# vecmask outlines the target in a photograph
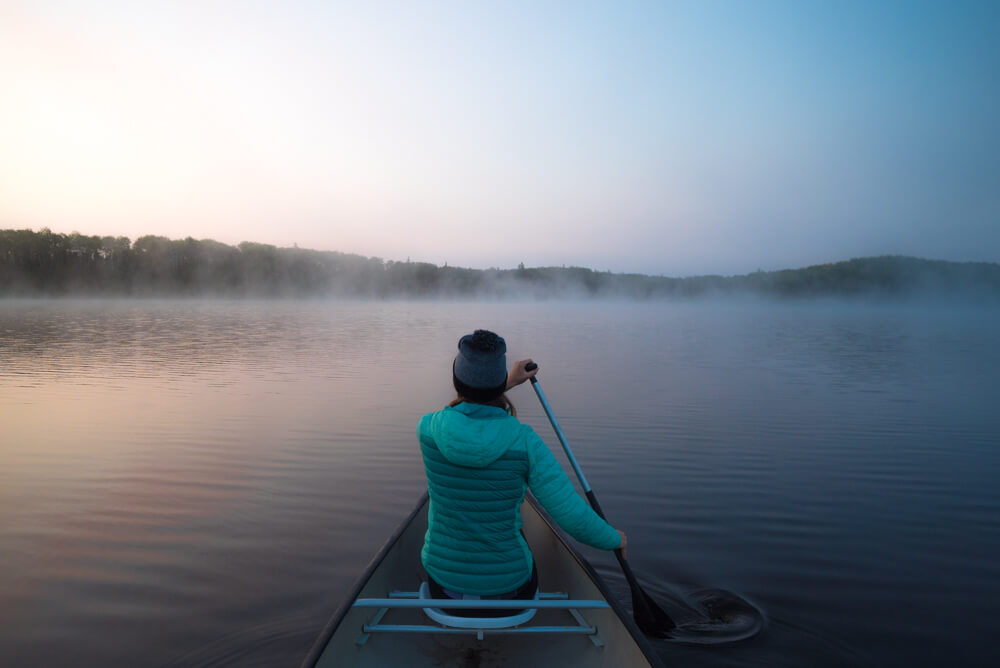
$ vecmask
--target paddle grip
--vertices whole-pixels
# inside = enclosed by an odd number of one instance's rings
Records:
[[[538,365],[534,362],[530,362],[525,365],[524,370],[529,372],[534,370],[538,368]],[[531,377],[530,380],[533,384],[538,382],[535,377]]]

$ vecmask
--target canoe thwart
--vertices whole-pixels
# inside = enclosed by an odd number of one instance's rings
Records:
[[[423,609],[426,615],[430,612],[424,586],[420,592],[391,591],[388,598],[357,598],[351,606],[357,608],[377,608],[377,612],[369,623],[363,625],[357,644],[365,644],[372,633],[401,633],[474,635],[481,641],[488,634],[574,634],[587,635],[596,647],[603,647],[603,643],[598,636],[596,627],[588,624],[578,609],[604,609],[610,607],[606,600],[570,600],[565,592],[538,592],[537,598],[525,600],[511,599],[465,600],[433,599],[434,603],[450,608],[491,609],[524,609],[530,607],[532,616],[537,608],[567,610],[576,622],[576,626],[522,626],[515,624],[497,626],[495,622],[515,618],[460,618],[463,624],[454,626],[440,620],[441,615],[430,615],[432,620],[438,621],[440,625],[422,624],[384,624],[380,623],[390,609]]]
[[[481,640],[484,635],[505,634],[584,634],[588,635],[596,634],[596,627],[584,625],[578,626],[537,626],[490,629],[463,628],[447,627],[432,625],[365,624],[362,629],[366,633],[386,632],[470,635],[478,635]]]
[[[603,609],[611,607],[606,600],[574,600],[570,599],[556,600],[535,599],[474,600],[450,600],[434,599],[434,604],[451,609],[465,608],[476,609],[522,609],[528,607],[542,609]],[[428,599],[388,598],[359,598],[351,606],[358,608],[381,608],[418,609],[428,607]]]
[[[400,591],[394,590],[389,593],[389,597],[395,599],[413,599],[420,598],[420,591]],[[538,592],[538,600],[562,600],[570,598],[566,592]]]
[[[388,608],[380,608],[371,620],[370,625],[378,625],[388,611]],[[364,645],[370,637],[370,633],[366,631],[361,634],[356,642],[357,645]]]

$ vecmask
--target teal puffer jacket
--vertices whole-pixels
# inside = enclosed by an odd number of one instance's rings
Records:
[[[519,509],[527,486],[554,520],[575,539],[601,549],[614,549],[620,545],[620,534],[596,514],[576,491],[550,450],[530,426],[523,424],[500,408],[470,403],[463,403],[423,416],[417,430],[426,470],[430,498],[429,523],[422,552],[423,567],[442,587],[469,594],[490,595],[513,591],[529,579],[533,565],[531,553],[520,531],[522,522]]]

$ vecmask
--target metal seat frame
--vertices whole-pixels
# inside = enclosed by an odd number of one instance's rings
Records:
[[[611,607],[605,600],[572,600],[563,592],[539,592],[536,599],[522,600],[447,600],[447,609],[510,609],[514,610],[563,609],[568,611],[577,624],[562,626],[530,625],[522,626],[518,623],[497,628],[490,627],[499,620],[518,619],[521,615],[504,618],[482,618],[454,617],[461,620],[461,626],[451,626],[446,623],[432,624],[382,624],[383,619],[391,609],[433,609],[428,606],[428,597],[421,597],[421,592],[391,591],[388,598],[359,598],[351,606],[355,608],[376,608],[376,614],[362,628],[362,634],[356,642],[360,645],[366,643],[372,633],[409,633],[474,635],[481,641],[486,635],[503,634],[574,634],[587,635],[597,648],[603,646],[596,627],[588,623],[579,611],[583,609],[606,609]],[[439,605],[444,601],[433,599]],[[442,613],[443,618],[451,617]]]

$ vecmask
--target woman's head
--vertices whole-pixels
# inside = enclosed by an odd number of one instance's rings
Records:
[[[471,334],[463,336],[458,343],[459,352],[453,363],[453,383],[458,394],[467,400],[479,403],[490,403],[501,397],[506,389],[507,378],[506,355],[506,345],[503,338],[488,330],[476,330]]]

